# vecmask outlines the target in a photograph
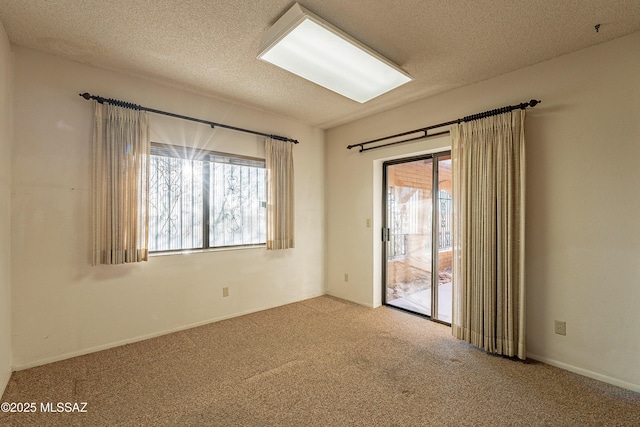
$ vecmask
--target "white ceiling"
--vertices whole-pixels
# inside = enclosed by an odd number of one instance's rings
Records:
[[[290,0],[51,0],[0,0],[0,18],[12,43],[98,67],[162,81],[240,104],[276,113],[310,125],[329,128],[413,101],[496,76],[640,30],[640,0],[397,0],[393,1],[355,0],[300,0],[301,4],[388,58],[414,77],[414,81],[364,104],[357,103],[256,59],[262,35],[294,2]],[[595,24],[601,24],[599,32],[595,32]]]

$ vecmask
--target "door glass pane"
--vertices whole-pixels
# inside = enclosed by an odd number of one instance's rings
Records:
[[[432,317],[447,323],[451,323],[452,303],[452,283],[451,279],[452,269],[452,223],[453,219],[452,212],[452,171],[451,156],[438,157],[438,188],[437,219],[436,223],[438,251],[437,260],[438,284],[436,289],[437,311]]]
[[[431,316],[432,248],[432,204],[433,162],[431,158],[386,166],[386,195],[388,239],[386,250],[386,286],[385,303],[390,305]]]

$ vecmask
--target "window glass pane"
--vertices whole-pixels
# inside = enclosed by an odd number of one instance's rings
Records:
[[[203,162],[174,157],[165,157],[152,155],[150,165],[150,200],[149,223],[149,251],[157,251],[183,249],[202,248],[203,238]]]
[[[149,246],[151,252],[207,248],[206,237],[210,238],[208,247],[216,247],[261,244],[266,243],[266,173],[264,160],[163,144],[153,144],[151,148],[150,179]],[[208,235],[203,234],[208,226]]]
[[[264,167],[247,166],[230,163],[210,163],[210,237],[210,247],[255,244],[266,243],[266,212],[265,193],[266,173]]]

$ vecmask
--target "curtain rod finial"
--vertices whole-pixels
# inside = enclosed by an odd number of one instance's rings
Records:
[[[530,107],[534,107],[538,104],[542,102],[539,100],[538,100],[533,99],[529,101],[529,105]]]
[[[89,100],[91,97],[91,95],[87,92],[83,93],[78,95],[82,97],[86,100]]]

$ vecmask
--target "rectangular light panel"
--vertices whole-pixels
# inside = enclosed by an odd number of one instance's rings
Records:
[[[404,84],[412,80],[410,76],[394,64],[340,30],[328,23],[296,3],[293,7],[278,20],[264,36],[258,58],[271,63],[308,80],[356,101],[363,103]]]

